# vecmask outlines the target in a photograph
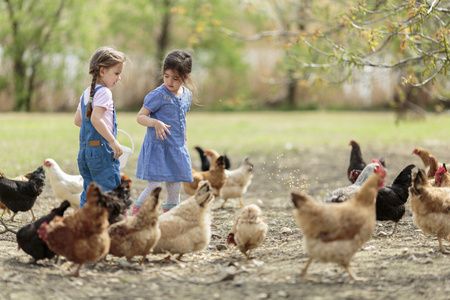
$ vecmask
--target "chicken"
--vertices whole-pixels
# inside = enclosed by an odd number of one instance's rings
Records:
[[[267,221],[263,218],[261,209],[257,205],[253,204],[245,207],[235,221],[232,231],[227,238],[227,244],[235,244],[241,252],[250,260],[250,251],[260,246],[265,238],[268,228]]]
[[[444,247],[441,239],[450,238],[450,188],[446,187],[434,187],[429,183],[425,172],[423,169],[419,169],[417,173],[413,175],[411,188],[410,186],[409,191],[411,199],[411,209],[413,213],[413,223],[424,232],[429,234],[436,235],[439,245],[439,251],[443,253],[449,253]]]
[[[130,200],[131,192],[131,181],[128,176],[124,176],[122,175],[121,179],[122,183],[112,190],[104,193],[107,199],[106,204],[108,211],[108,220],[109,224],[113,224],[118,222],[126,218],[124,213],[128,210],[132,203],[132,200]]]
[[[27,172],[26,174],[20,175],[16,177],[12,178],[12,180],[21,181],[29,181],[30,176],[32,172]],[[3,218],[5,212],[7,212],[10,216],[11,214],[11,210],[9,210],[1,201],[0,204],[0,209],[2,209],[1,219],[2,218]],[[29,210],[32,211],[32,208]]]
[[[293,215],[296,222],[303,234],[304,242],[304,247],[309,256],[309,258],[302,272],[302,277],[306,277],[307,269],[314,258],[322,262],[332,262],[342,265],[353,280],[365,280],[355,276],[351,271],[349,267],[350,261],[354,255],[366,241],[370,239],[374,231],[375,223],[375,199],[379,189],[383,184],[385,177],[385,170],[381,167],[376,169],[375,173],[369,177],[355,196],[349,200],[343,203],[320,203],[316,202],[305,193],[301,191],[292,193],[292,200],[295,207],[293,211]]]
[[[338,188],[328,193],[327,194],[323,202],[342,202],[346,201],[354,196],[360,189],[363,184],[375,171],[382,164],[375,162],[367,165],[366,166],[358,177],[354,184],[344,187]],[[372,160],[375,161],[377,160]]]
[[[349,165],[347,169],[347,176],[352,183],[356,182],[354,181],[353,181],[351,176],[350,175],[351,171],[356,170],[362,170],[366,167],[366,163],[363,159],[361,151],[359,144],[355,141],[351,140],[349,144],[352,148],[350,155],[350,161]]]
[[[79,276],[79,270],[86,261],[94,262],[103,257],[109,252],[110,242],[110,238],[107,229],[109,225],[108,218],[108,210],[106,204],[107,198],[96,183],[92,182],[88,187],[86,204],[80,209],[65,217],[55,216],[51,223],[43,222],[38,229],[38,234],[48,245],[50,249],[57,254],[65,257],[74,264],[79,264],[73,275]]]
[[[160,205],[159,196],[162,187],[156,187],[151,193],[151,195],[147,198],[142,207],[136,215],[120,222],[111,225],[108,230],[111,240],[109,254],[119,257],[125,256],[128,262],[136,255],[142,255],[141,264],[145,261],[147,255],[152,252],[161,235],[161,231],[159,227],[158,218],[158,210]]]
[[[193,182],[183,182],[183,187],[185,192],[189,195],[194,195],[201,181],[208,180],[210,183],[215,197],[220,197],[222,189],[225,184],[226,180],[224,157],[220,156],[215,162],[215,167],[208,171],[199,172],[193,171]]]
[[[246,192],[251,183],[253,176],[253,164],[251,164],[249,159],[247,156],[242,162],[240,167],[238,169],[230,170],[225,170],[226,179],[225,184],[222,189],[221,197],[224,201],[221,206],[222,209],[224,205],[229,198],[239,198],[240,202],[240,207],[242,207],[244,203],[243,202],[242,197]]]
[[[204,155],[205,155],[210,158],[210,170],[214,169],[215,167],[214,163],[211,163],[215,161],[221,156],[216,150],[212,149],[208,149],[204,151]],[[225,169],[229,169],[231,165],[229,158],[225,155],[222,155],[224,157]]]
[[[159,225],[161,232],[161,236],[153,251],[155,253],[164,253],[168,252],[172,254],[179,254],[178,259],[184,254],[204,250],[209,243],[211,235],[211,204],[214,197],[210,183],[207,181],[201,181],[195,194],[172,209],[159,217]]]
[[[443,166],[440,166],[435,174],[435,186],[440,187],[450,187],[450,175],[447,171],[446,166],[444,163]]]
[[[41,166],[30,174],[30,179],[27,181],[19,181],[6,178],[2,172],[0,172],[0,201],[9,209],[14,213],[10,221],[14,221],[14,218],[19,211],[25,212],[29,210],[31,211],[33,218],[33,222],[36,218],[32,209],[38,197],[42,193],[45,183],[45,171]]]
[[[429,155],[428,157],[429,163],[429,167],[427,173],[427,178],[430,180],[435,178],[435,174],[437,171],[440,165],[438,160],[437,159],[437,158],[432,155]],[[431,184],[434,184],[434,180],[433,183]]]
[[[419,157],[423,163],[426,170],[427,168],[427,171],[430,165],[429,162],[429,158],[430,152],[427,150],[419,147],[415,147],[412,153],[418,156],[420,156]]]
[[[70,207],[70,203],[66,200],[60,204],[60,206],[51,210],[50,213],[40,218],[34,222],[26,225],[21,228],[17,232],[8,228],[0,218],[0,221],[4,226],[6,230],[13,232],[16,236],[19,248],[31,256],[32,256],[35,262],[42,259],[50,259],[54,257],[55,253],[49,249],[48,245],[38,236],[37,230],[43,222],[49,222],[56,216],[63,216],[66,209]]]
[[[376,220],[383,221],[391,221],[395,222],[394,228],[392,234],[380,233],[382,234],[391,236],[397,234],[398,223],[405,213],[405,203],[407,202],[409,194],[409,188],[411,185],[411,171],[415,166],[414,164],[410,164],[403,169],[394,180],[391,185],[386,185],[379,189],[376,199]]]
[[[80,196],[83,190],[83,179],[81,175],[70,175],[64,172],[56,162],[52,158],[48,158],[44,160],[43,165],[47,172],[53,192],[58,199],[62,200],[68,200],[74,210],[78,210],[80,203]]]
[[[198,146],[194,147],[194,148],[199,154],[200,159],[201,163],[201,171],[206,171],[210,169],[210,162],[208,158],[205,154],[203,149]]]

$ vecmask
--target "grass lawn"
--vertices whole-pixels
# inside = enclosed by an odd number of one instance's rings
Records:
[[[441,145],[446,146],[449,139],[450,116],[446,114],[430,115],[425,119],[404,121],[396,126],[394,113],[346,112],[259,112],[237,113],[215,113],[189,112],[188,117],[188,127],[189,147],[193,159],[198,159],[191,149],[197,145],[207,148],[213,148],[230,156],[237,155],[265,156],[276,155],[288,152],[296,152],[317,147],[348,147],[349,141],[353,139],[366,147],[392,148],[401,144],[414,146]],[[44,159],[50,157],[58,161],[62,169],[73,173],[77,172],[78,135],[79,129],[73,123],[73,114],[67,113],[0,113],[0,144],[2,151],[0,158],[0,169],[8,177],[13,177],[40,166]],[[129,161],[131,174],[135,168],[139,151],[146,129],[136,123],[136,113],[118,113],[119,128],[131,134],[135,147],[134,152]],[[125,135],[119,132],[119,141],[123,144],[131,147],[130,139]]]

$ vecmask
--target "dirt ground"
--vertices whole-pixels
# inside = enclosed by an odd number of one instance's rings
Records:
[[[302,235],[292,216],[291,190],[300,188],[319,199],[329,190],[350,184],[345,177],[350,148],[294,149],[283,154],[251,157],[255,171],[253,180],[248,192],[244,197],[245,204],[256,203],[261,207],[269,225],[268,233],[262,246],[252,252],[253,259],[247,260],[234,246],[226,246],[226,237],[239,210],[237,200],[229,200],[223,209],[219,209],[222,200],[216,200],[212,209],[213,219],[211,243],[204,251],[185,255],[181,262],[155,262],[162,256],[150,255],[142,267],[138,265],[139,257],[133,258],[131,265],[124,260],[108,256],[108,261],[85,265],[81,270],[81,277],[68,276],[70,272],[63,270],[51,260],[33,263],[31,257],[17,248],[15,237],[11,232],[0,236],[0,299],[231,299],[450,299],[450,256],[439,253],[436,237],[425,234],[413,225],[409,206],[405,217],[400,221],[398,234],[393,237],[382,237],[377,234],[382,231],[389,232],[393,229],[393,222],[378,222],[373,236],[352,259],[351,268],[356,275],[368,278],[367,282],[353,282],[341,266],[313,261],[307,273],[317,281],[311,282],[299,277],[309,255],[303,250]],[[411,153],[414,146],[396,147],[386,149],[363,149],[364,159],[384,157],[388,168],[388,184],[408,164],[413,163],[423,168],[421,161]],[[48,181],[43,193],[39,198],[34,209],[37,216],[43,215],[58,203]],[[12,228],[19,228],[32,220],[29,212],[18,214],[15,222],[6,221]],[[136,199],[145,186],[145,182],[133,180],[132,198]],[[428,145],[435,157],[448,157],[443,146]],[[237,168],[242,157],[230,156],[233,168]],[[198,166],[198,161],[193,159],[193,167]],[[444,242],[446,246],[450,248],[449,242]]]

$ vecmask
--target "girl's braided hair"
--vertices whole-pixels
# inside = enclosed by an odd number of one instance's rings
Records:
[[[121,52],[114,49],[110,47],[101,47],[95,51],[90,60],[89,70],[89,74],[92,74],[92,79],[90,91],[90,96],[86,113],[86,118],[90,117],[93,109],[92,104],[97,78],[99,76],[101,67],[108,68],[112,67],[120,63],[124,63],[126,60],[126,56]]]

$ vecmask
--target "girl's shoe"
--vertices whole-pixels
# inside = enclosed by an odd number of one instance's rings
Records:
[[[132,213],[132,216],[136,215],[140,209],[140,206],[134,205]]]
[[[172,203],[168,204],[164,203],[162,205],[163,213],[167,212],[171,209],[178,205],[180,203]]]

